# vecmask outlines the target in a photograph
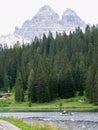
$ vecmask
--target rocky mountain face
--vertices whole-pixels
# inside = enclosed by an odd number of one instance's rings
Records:
[[[53,10],[52,10],[50,6],[46,5],[39,9],[39,10],[37,14],[30,20],[26,20],[23,24],[21,28],[16,27],[14,33],[6,36],[1,36],[0,39],[0,43],[4,44],[5,43],[9,44],[7,45],[12,45],[16,43],[18,41],[20,41],[20,43],[25,42],[23,43],[29,42],[35,38],[36,35],[38,38],[42,38],[43,34],[47,34],[45,35],[47,36],[50,30],[55,38],[56,34],[56,32],[60,33],[67,32],[65,33],[73,32],[78,26],[84,31],[86,24],[75,12],[70,9],[68,9],[63,13],[62,18],[63,19],[60,19],[57,13]]]
[[[18,26],[15,30],[14,34],[16,35],[20,35],[25,38],[28,39],[32,40],[32,38],[33,40],[35,36],[40,37],[38,38],[42,37],[42,36],[44,32],[47,36],[50,30],[53,34],[62,29],[63,29],[62,24],[61,26],[58,14],[56,14],[48,5],[43,7],[42,7],[36,15],[30,20],[25,21],[21,28],[19,30]]]
[[[75,28],[80,27],[84,32],[86,25],[86,24],[74,11],[68,8],[67,8],[65,12],[64,12],[62,16],[62,20],[61,21],[65,31],[67,32],[71,31],[71,32],[75,31]]]

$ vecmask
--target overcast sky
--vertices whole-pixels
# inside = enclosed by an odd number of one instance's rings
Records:
[[[85,22],[90,24],[94,24],[98,23],[98,0],[0,0],[0,35],[5,35],[14,32],[15,26],[21,27],[25,20],[30,19],[36,14],[41,7],[48,4],[49,5],[50,5],[53,10],[61,16],[66,9],[66,8],[70,8],[76,12]]]

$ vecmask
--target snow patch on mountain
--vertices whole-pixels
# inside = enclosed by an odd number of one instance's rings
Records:
[[[46,5],[39,9],[39,10],[37,14],[30,20],[26,20],[23,24],[21,28],[16,27],[14,32],[15,33],[4,36],[1,36],[0,39],[0,43],[4,44],[8,44],[8,46],[12,46],[19,41],[22,45],[23,41],[25,43],[30,43],[35,37],[42,38],[42,37],[44,33],[47,37],[50,31],[51,31],[54,37],[55,37],[57,32],[60,33],[66,32],[67,33],[72,32],[76,29],[74,28],[80,27],[84,32],[86,25],[86,24],[74,11],[70,9],[66,9],[63,14],[62,17],[61,21],[59,17],[59,15],[48,5]]]

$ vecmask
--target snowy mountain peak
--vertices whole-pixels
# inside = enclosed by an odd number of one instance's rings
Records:
[[[25,38],[28,39],[32,40],[36,35],[39,39],[40,38],[44,35],[42,34],[46,34],[47,37],[48,34],[50,30],[53,34],[55,36],[57,31],[64,29],[62,27],[62,25],[60,25],[60,22],[58,14],[54,11],[52,10],[50,6],[46,5],[47,6],[44,6],[40,9],[39,10],[37,14],[30,20],[26,20],[20,29],[17,26],[14,33],[16,35],[20,35]]]
[[[34,23],[40,22],[40,23],[44,21],[49,21],[47,22],[53,21],[57,21],[58,22],[59,21],[59,17],[57,13],[53,10],[52,9],[50,6],[47,5],[43,6],[43,7],[39,9],[38,13],[32,18],[32,22],[36,22]],[[48,25],[49,25],[49,24],[48,23]]]
[[[48,11],[48,12],[52,12],[53,11],[51,7],[49,5],[46,5],[42,6],[39,10],[39,12]]]
[[[21,28],[16,27],[14,33],[12,35],[2,36],[1,35],[0,40],[2,44],[6,43],[13,46],[18,40],[21,44],[22,42],[26,43],[31,42],[35,37],[36,35],[39,39],[40,38],[43,36],[44,33],[47,37],[49,33],[50,32],[50,30],[54,37],[56,36],[56,32],[61,33],[65,32],[67,33],[75,31],[76,28],[79,27],[83,30],[85,30],[86,24],[74,11],[68,8],[65,10],[62,16],[62,18],[60,21],[59,15],[48,5],[44,5],[46,6],[41,7],[37,13],[36,14],[31,20],[26,20],[21,27]]]
[[[77,15],[75,11],[74,11],[69,8],[67,8],[64,13],[64,15],[73,15],[73,16]]]
[[[76,13],[76,12],[68,8],[64,11],[64,12],[62,16],[62,24],[64,25],[65,29],[65,30],[69,32],[69,29],[71,32],[75,31],[76,28],[79,27],[84,31],[86,26],[86,24]]]

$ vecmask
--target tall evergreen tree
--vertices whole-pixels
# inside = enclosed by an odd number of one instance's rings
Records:
[[[28,83],[27,81],[28,87],[28,99],[31,103],[31,101],[35,101],[36,99],[36,93],[34,89],[34,71],[35,70],[31,69],[30,74],[28,78]]]
[[[9,78],[7,74],[4,75],[4,81],[3,79],[4,85],[4,91],[7,92],[8,92],[8,91],[10,87],[10,83]]]
[[[94,85],[94,87],[93,90],[94,88],[93,93],[93,100],[94,104],[98,105],[98,69],[97,67],[95,78]]]
[[[20,102],[24,101],[24,97],[23,84],[21,74],[19,71],[17,74],[17,77],[15,85],[15,100],[16,102]]]

